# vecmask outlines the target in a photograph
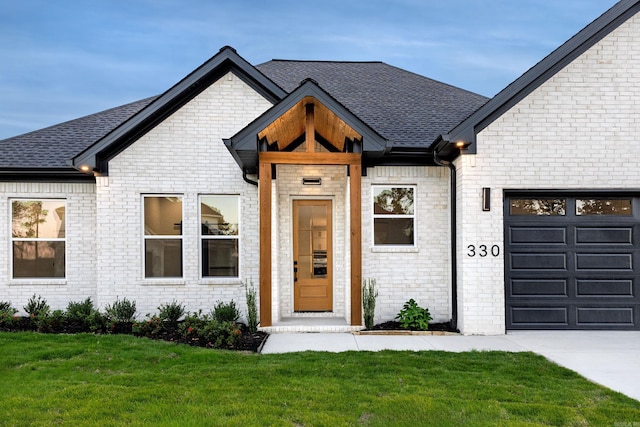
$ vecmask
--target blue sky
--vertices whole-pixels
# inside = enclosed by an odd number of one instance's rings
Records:
[[[267,0],[0,0],[0,139],[20,134],[162,93],[226,45],[233,46],[249,63],[258,64],[273,59],[296,59],[382,61],[487,96],[494,95],[561,44],[616,3],[612,0],[322,0],[315,1]]]

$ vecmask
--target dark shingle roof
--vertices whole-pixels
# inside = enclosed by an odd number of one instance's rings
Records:
[[[488,98],[451,86],[381,62],[342,62],[274,60],[255,66],[289,93],[307,78],[311,78],[352,112],[389,141],[393,147],[428,147],[438,135],[451,129],[478,108],[487,102]]]
[[[321,87],[395,147],[417,147],[426,148],[440,134],[449,130],[486,102],[488,98],[379,62],[345,62],[273,60],[255,67],[286,92],[292,92],[303,80],[310,78],[316,81]],[[37,169],[70,168],[68,161],[101,139],[158,98],[152,97],[57,125],[0,141],[0,172],[4,169]]]
[[[0,141],[0,168],[69,168],[67,161],[84,149],[110,132],[123,122],[138,112],[153,101],[156,97],[152,97],[138,101],[42,129],[6,139]]]

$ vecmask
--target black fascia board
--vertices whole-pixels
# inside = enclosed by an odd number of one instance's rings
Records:
[[[104,137],[77,155],[72,160],[72,165],[77,168],[86,164],[95,171],[104,174],[108,174],[108,161],[118,154],[216,81],[231,71],[273,104],[287,95],[285,91],[241,57],[237,53],[232,47],[225,46],[214,56],[156,99],[150,104]]]
[[[362,151],[376,152],[381,154],[389,151],[390,147],[388,141],[343,105],[311,79],[306,79],[298,87],[282,100],[257,118],[231,138],[223,140],[225,145],[241,168],[252,170],[257,166],[244,164],[237,153],[241,151],[258,151],[258,145],[257,134],[285,113],[301,100],[308,96],[316,99],[362,136],[364,146]]]
[[[0,168],[0,182],[96,182],[93,175],[83,173],[73,168]]]
[[[640,0],[621,0],[598,18],[592,22],[509,85],[450,131],[447,135],[450,142],[463,141],[470,144],[467,153],[477,153],[476,135],[520,101],[530,94],[566,66],[629,19],[640,11]],[[442,134],[431,144],[430,148],[439,154],[436,147],[443,142]]]

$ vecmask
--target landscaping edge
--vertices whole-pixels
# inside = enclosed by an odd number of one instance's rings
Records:
[[[364,330],[362,331],[352,331],[352,334],[357,335],[377,335],[400,336],[409,336],[413,335],[430,336],[456,336],[461,334],[457,332],[439,331],[421,331],[399,330]]]

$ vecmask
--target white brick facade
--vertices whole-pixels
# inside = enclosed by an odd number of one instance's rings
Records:
[[[22,312],[23,307],[34,294],[39,295],[46,299],[52,310],[65,309],[69,301],[81,301],[89,297],[96,301],[96,268],[95,197],[95,186],[91,183],[30,183],[0,182],[0,241],[4,247],[0,251],[0,300],[11,302],[13,306]],[[13,198],[40,199],[63,199],[66,203],[65,213],[67,222],[65,252],[66,275],[64,279],[49,280],[45,279],[25,279],[13,280],[10,273],[12,260],[11,233],[11,202]]]
[[[245,311],[244,279],[259,283],[259,188],[243,180],[242,172],[223,143],[268,110],[272,104],[236,75],[229,72],[108,162],[108,176],[99,176],[94,183],[0,182],[0,279],[0,299],[21,308],[34,293],[43,296],[53,309],[64,309],[69,301],[80,301],[90,296],[101,308],[122,296],[136,301],[139,314],[156,313],[158,305],[176,300],[185,304],[188,311],[210,310],[218,300],[233,300]],[[477,153],[456,158],[456,242],[458,326],[464,334],[501,334],[505,332],[504,192],[515,190],[628,190],[640,193],[640,160],[635,157],[640,141],[640,17],[635,15],[571,62],[477,134]],[[375,322],[392,320],[410,298],[429,310],[437,323],[452,319],[450,169],[443,166],[378,166],[368,168],[362,182],[362,278],[376,278],[379,291]],[[293,316],[292,237],[292,206],[295,199],[327,199],[333,201],[333,316],[350,320],[349,179],[346,166],[305,166],[277,165],[272,188],[272,322]],[[58,280],[15,280],[11,278],[11,200],[17,198],[66,200],[66,278]],[[237,195],[240,199],[240,277],[235,279],[201,278],[199,196],[212,194]],[[179,196],[183,204],[182,226],[183,276],[178,279],[145,279],[143,199],[145,195]],[[415,186],[415,247],[374,247],[372,190],[374,185]],[[483,187],[491,188],[491,211],[482,212],[481,193]],[[323,178],[320,186],[303,186],[300,180],[303,176]],[[477,252],[484,245],[487,256],[470,256],[473,246]]]
[[[640,16],[636,15],[593,46],[481,132],[477,136],[478,155],[462,156],[458,161],[458,248],[460,327],[466,334],[500,334],[505,332],[504,271],[503,249],[499,257],[470,257],[466,255],[468,245],[504,245],[503,214],[503,190],[519,189],[640,189],[640,161],[634,155],[640,147],[640,122],[637,118],[640,107]],[[481,212],[481,187],[491,187],[491,212]]]
[[[389,320],[393,320],[405,302],[412,298],[422,307],[428,308],[435,321],[442,322],[451,320],[451,273],[450,260],[451,248],[449,206],[449,169],[445,167],[378,167],[367,169],[367,175],[362,182],[362,260],[362,278],[375,278],[379,289],[379,295],[376,305],[376,323]],[[372,186],[377,184],[390,185],[416,185],[415,208],[415,229],[416,246],[411,248],[373,246],[373,211]]]
[[[159,305],[174,300],[184,302],[189,312],[199,309],[210,310],[218,300],[234,300],[241,309],[245,309],[244,289],[240,280],[251,279],[257,287],[259,254],[258,245],[258,188],[243,181],[241,172],[221,140],[232,136],[272,105],[231,72],[219,80],[109,162],[109,176],[97,179],[97,211],[98,271],[102,272],[97,279],[98,300],[102,306],[124,296],[136,300],[138,309],[141,314],[156,312]],[[198,197],[203,194],[222,194],[239,195],[241,199],[240,240],[240,279],[232,280],[200,279],[200,258]],[[183,279],[144,279],[142,198],[144,194],[179,195],[183,199]]]

